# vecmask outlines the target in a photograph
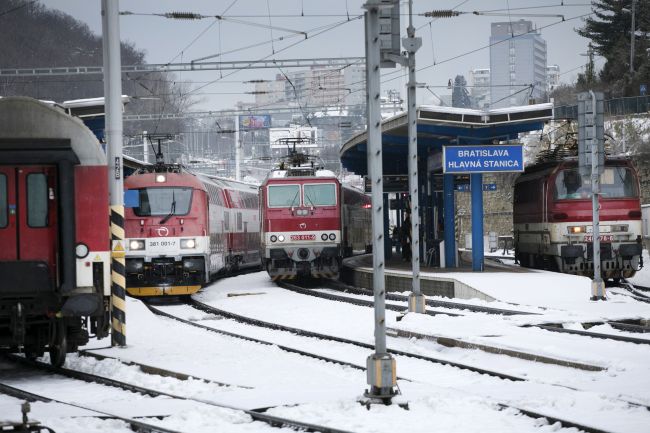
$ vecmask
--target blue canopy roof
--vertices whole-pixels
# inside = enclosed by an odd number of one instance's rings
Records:
[[[519,133],[533,131],[542,129],[545,122],[552,118],[552,103],[488,110],[480,110],[433,106],[420,106],[417,111],[418,154],[421,158],[433,153],[441,151],[443,145],[456,144],[488,144],[501,141],[517,139]],[[382,122],[383,173],[387,175],[407,173],[407,151],[408,141],[407,114],[403,113]],[[360,175],[367,175],[367,133],[363,132],[355,136],[342,146],[340,153],[342,164],[348,170]]]

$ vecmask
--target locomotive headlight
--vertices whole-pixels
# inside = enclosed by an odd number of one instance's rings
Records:
[[[330,235],[329,233],[329,239],[333,241],[336,239],[336,235],[335,233],[331,233]]]
[[[278,239],[280,242],[284,242],[285,238],[283,235],[279,235],[278,238]]]
[[[271,235],[270,237],[270,241],[272,242],[276,242],[278,239],[276,235]]]
[[[328,239],[328,235],[324,233],[321,235],[321,239],[324,241],[326,241]]]
[[[576,234],[585,233],[586,231],[586,226],[568,226],[568,230],[569,234]]]
[[[144,250],[145,248],[145,240],[135,239],[129,242],[129,248],[131,251],[140,250]]]
[[[166,182],[166,176],[163,174],[160,174],[156,175],[155,181],[158,183],[162,183]]]
[[[614,225],[612,226],[611,227],[611,231],[614,232],[627,232],[628,230],[628,225]]]
[[[82,259],[89,255],[89,250],[88,246],[83,243],[78,243],[75,248],[75,254],[78,259]]]
[[[196,243],[195,239],[191,238],[189,239],[181,239],[180,244],[181,249],[193,249],[196,247]]]

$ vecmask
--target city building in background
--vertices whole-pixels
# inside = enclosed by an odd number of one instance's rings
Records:
[[[477,68],[470,70],[469,75],[470,94],[472,101],[473,108],[485,109],[483,108],[489,108],[490,104],[490,68]]]
[[[547,65],[547,91],[550,92],[556,88],[559,84],[560,80],[560,69],[559,65]]]
[[[510,22],[496,22],[491,24],[490,49],[490,64],[491,86],[490,96],[492,109],[518,105],[525,105],[534,101],[541,101],[547,89],[547,51],[546,42],[534,27],[532,21],[521,20]]]

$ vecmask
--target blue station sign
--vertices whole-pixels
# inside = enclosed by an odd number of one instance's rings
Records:
[[[443,146],[443,173],[478,173],[501,172],[520,172],[524,170],[523,157],[523,145],[518,144],[514,145],[474,145],[452,146]]]

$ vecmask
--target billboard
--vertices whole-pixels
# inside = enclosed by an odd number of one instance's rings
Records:
[[[269,138],[271,149],[286,149],[288,145],[292,148],[295,141],[296,148],[317,148],[318,128],[314,127],[287,127],[285,128],[269,128]]]
[[[271,127],[271,115],[239,115],[239,129],[242,130],[263,129]]]

